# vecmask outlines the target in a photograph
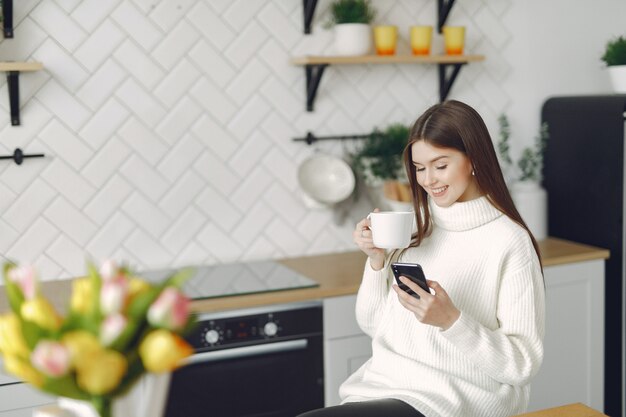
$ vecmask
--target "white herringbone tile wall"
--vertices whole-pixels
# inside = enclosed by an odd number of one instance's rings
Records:
[[[363,198],[342,215],[341,210],[310,210],[303,204],[296,180],[297,165],[314,151],[310,146],[290,140],[312,130],[316,135],[365,133],[393,122],[409,123],[438,97],[436,66],[338,66],[327,69],[320,86],[314,112],[305,112],[304,71],[287,63],[292,56],[332,53],[332,32],[323,28],[330,0],[318,2],[312,35],[303,35],[301,0],[15,0],[15,38],[0,42],[0,60],[35,60],[43,62],[46,70],[20,75],[22,126],[10,126],[6,81],[0,87],[0,150],[4,155],[19,147],[27,153],[46,153],[45,159],[30,159],[20,166],[4,161],[0,167],[0,254],[23,263],[35,263],[46,280],[83,274],[85,260],[113,257],[138,269],[305,255],[352,249],[351,234],[354,222],[373,207]],[[512,100],[502,87],[512,69],[502,53],[512,36],[502,22],[513,0],[465,0],[455,5],[448,23],[467,25],[467,52],[487,55],[487,61],[464,67],[450,97],[469,101],[491,122]],[[406,52],[408,27],[414,24],[435,24],[435,0],[373,0],[378,11],[377,22],[398,24],[402,36],[400,50]],[[341,154],[355,144],[325,143],[315,146],[318,151]],[[441,50],[441,38],[435,37],[435,53]]]

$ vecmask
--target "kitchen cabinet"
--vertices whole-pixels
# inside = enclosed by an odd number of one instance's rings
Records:
[[[0,417],[31,417],[34,409],[41,406],[55,402],[54,397],[47,395],[20,381],[4,373],[2,361],[0,358]]]
[[[324,322],[324,352],[325,406],[338,405],[340,401],[338,393],[339,387],[345,380],[371,357],[371,339],[361,331],[356,321],[355,312],[356,294],[347,296],[327,298],[323,302],[324,310],[323,314]]]
[[[32,417],[34,410],[45,405],[57,403],[56,396],[48,395],[13,377],[5,374],[1,358],[0,360],[0,417]],[[133,417],[157,417],[163,408],[163,402],[166,397],[169,384],[169,374],[147,374],[141,378],[135,386],[122,399],[123,403],[119,408],[125,410],[141,410],[137,413],[133,413]]]
[[[544,340],[544,360],[541,368],[531,385],[531,391],[528,412],[565,404],[581,402],[597,410],[604,410],[604,288],[605,266],[604,260],[589,261],[545,267],[544,272],[546,287],[546,332]]]
[[[546,287],[546,333],[544,343],[544,361],[538,374],[532,382],[528,412],[581,401],[594,409],[603,410],[604,305],[604,258],[544,267],[544,275]],[[338,389],[342,382],[371,356],[371,339],[360,330],[354,317],[356,295],[328,298],[324,300],[325,361],[326,405],[335,405],[339,403]]]

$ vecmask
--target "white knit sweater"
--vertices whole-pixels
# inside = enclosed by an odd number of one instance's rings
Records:
[[[359,325],[372,339],[373,356],[341,385],[340,393],[343,403],[379,398],[396,398],[407,402],[427,417],[507,417],[524,412],[527,406],[531,379],[537,372],[543,359],[544,309],[544,283],[538,259],[527,232],[491,205],[485,197],[443,208],[430,204],[435,226],[433,232],[419,247],[408,249],[400,259],[405,262],[416,262],[421,264],[427,277],[440,283],[461,313],[460,318],[446,331],[421,323],[399,303],[397,296],[390,286],[392,275],[387,264],[381,271],[373,271],[368,260],[357,298],[356,314]]]

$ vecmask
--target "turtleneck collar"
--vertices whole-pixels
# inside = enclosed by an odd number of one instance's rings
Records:
[[[472,200],[463,202],[457,202],[448,207],[439,207],[429,197],[429,206],[435,225],[444,229],[452,231],[463,231],[472,229],[481,226],[498,218],[504,214],[491,204],[485,196],[483,196]]]

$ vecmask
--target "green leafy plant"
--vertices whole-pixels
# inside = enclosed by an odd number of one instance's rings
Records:
[[[541,181],[542,177],[543,161],[543,157],[546,145],[549,138],[548,124],[545,121],[541,126],[538,135],[535,137],[533,146],[524,148],[518,161],[516,168],[520,171],[516,179],[520,181]],[[498,117],[500,138],[497,145],[499,154],[502,162],[506,165],[512,165],[513,161],[510,155],[510,148],[509,144],[510,132],[510,127],[507,116],[503,114]]]
[[[371,23],[375,16],[376,12],[372,6],[370,0],[336,0],[331,5],[331,16],[325,27],[330,27],[336,24],[349,23],[363,23],[367,24]]]
[[[601,60],[605,62],[607,66],[626,65],[626,40],[623,36],[619,36],[607,42],[603,56],[602,55]]]
[[[378,180],[392,180],[401,178],[403,172],[402,153],[407,143],[409,132],[409,127],[401,124],[391,124],[383,131],[376,129],[367,137],[359,151],[352,155],[352,166],[355,172],[361,175],[365,180],[370,182]]]

